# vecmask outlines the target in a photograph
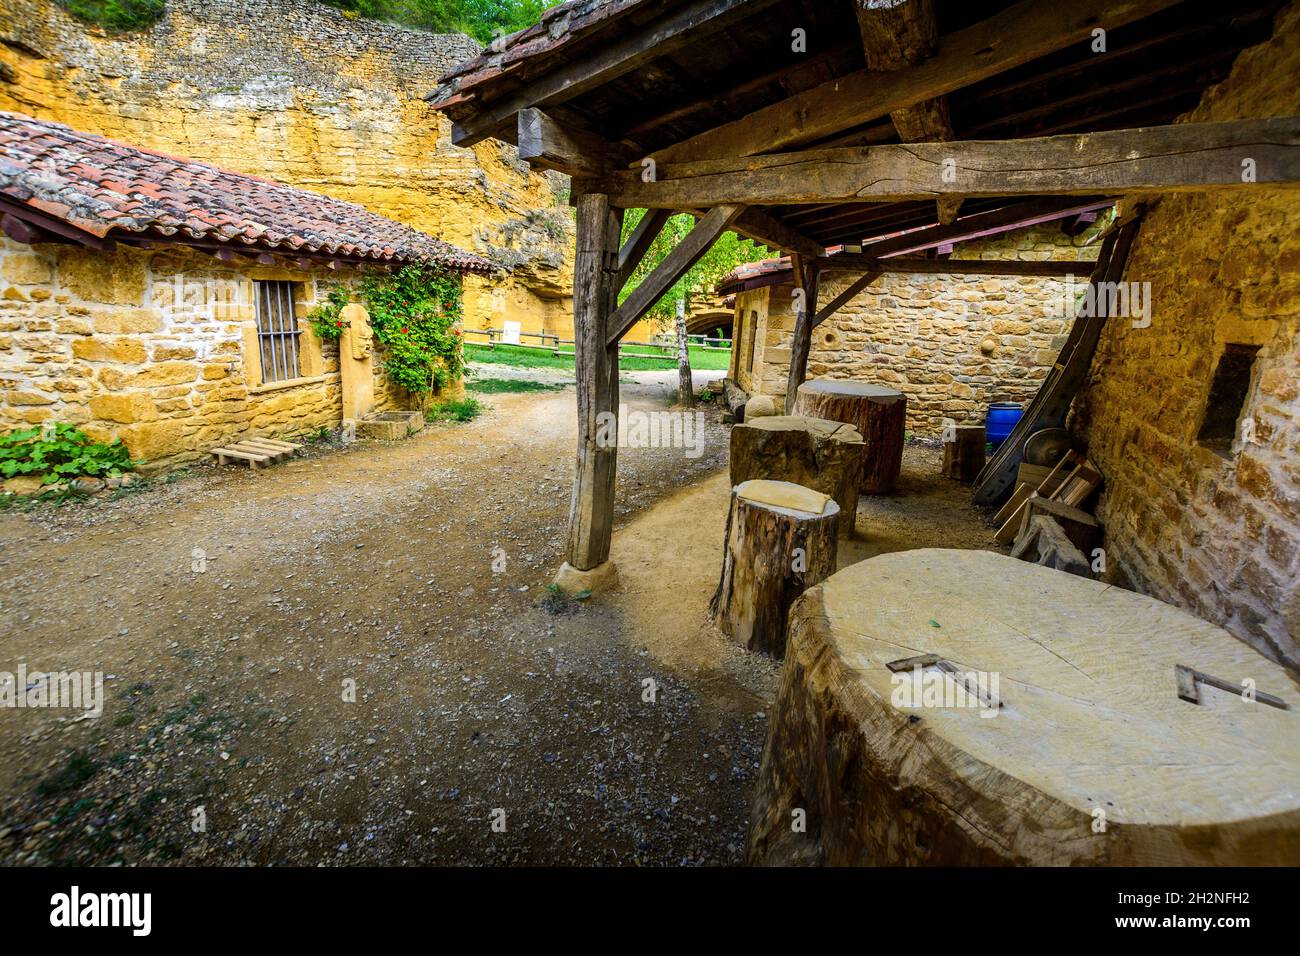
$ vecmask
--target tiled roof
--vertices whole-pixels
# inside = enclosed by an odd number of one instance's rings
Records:
[[[287,255],[327,255],[349,260],[364,259],[396,263],[431,261],[458,271],[489,272],[493,265],[487,260],[356,205],[286,185],[123,144],[16,113],[0,112],[0,197],[20,217],[29,209],[39,218],[52,217],[96,238],[124,238],[124,233],[183,242],[226,243],[236,249],[275,251]]]
[[[791,257],[785,256],[738,265],[719,282],[714,290],[716,294],[725,295],[773,284],[778,284],[790,278],[793,272]]]

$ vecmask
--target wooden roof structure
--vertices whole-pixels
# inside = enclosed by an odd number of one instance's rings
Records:
[[[1282,0],[1239,0],[1230,6],[1201,0],[638,0],[570,0],[444,77],[428,99],[453,120],[453,143],[471,145],[491,136],[514,143],[530,164],[571,174],[578,221],[575,303],[580,429],[579,468],[570,521],[569,563],[584,571],[608,559],[615,451],[595,444],[596,415],[617,409],[617,340],[729,228],[792,255],[795,283],[808,294],[795,329],[788,398],[803,380],[812,326],[842,302],[817,310],[818,275],[827,268],[858,272],[857,292],[883,271],[926,271],[925,260],[900,252],[899,241],[924,249],[977,232],[1120,197],[1300,182],[1300,120],[1288,116],[1208,124],[1174,123],[1229,71],[1240,50],[1269,38]],[[620,305],[619,292],[665,220],[675,211],[696,214],[696,228]],[[1118,277],[1136,225],[1127,216],[1108,236],[1097,265],[1068,262],[1077,274]],[[621,210],[651,209],[620,249]],[[1095,342],[1084,336],[1076,360],[1088,363]],[[1254,160],[1255,178],[1243,182],[1242,157]],[[1032,274],[1042,263],[1022,263],[1020,274]]]

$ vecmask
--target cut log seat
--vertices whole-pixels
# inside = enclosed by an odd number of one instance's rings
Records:
[[[1026,865],[1296,865],[1300,856],[1300,691],[1289,673],[1222,629],[1153,598],[982,550],[920,549],[883,555],[847,567],[806,592],[791,610],[782,684],[771,717],[747,838],[747,858],[754,864]],[[985,675],[984,689],[1000,707],[972,692],[963,703],[954,673]],[[1180,698],[1179,674],[1199,674],[1194,703]],[[1256,699],[1235,691],[1253,686]]]
[[[730,436],[730,479],[733,487],[753,479],[788,481],[830,495],[840,508],[840,536],[852,535],[856,517],[864,449],[862,437],[853,426],[821,419],[796,416],[755,417],[733,427]]]
[[[905,434],[906,400],[902,393],[894,389],[862,382],[830,379],[811,379],[799,385],[793,410],[796,415],[815,417],[851,424],[861,433],[865,444],[865,452],[861,491],[868,494],[887,493],[895,487],[900,473]]]
[[[839,506],[827,495],[784,481],[752,480],[733,487],[724,545],[723,566],[719,584],[710,606],[715,621],[724,632],[752,649],[779,657],[783,652],[789,608],[804,590],[827,577],[836,567]]]

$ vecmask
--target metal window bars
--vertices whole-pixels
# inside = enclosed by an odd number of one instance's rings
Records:
[[[299,377],[299,330],[294,310],[293,283],[286,281],[256,281],[255,285],[257,302],[257,325],[264,384],[285,381]]]

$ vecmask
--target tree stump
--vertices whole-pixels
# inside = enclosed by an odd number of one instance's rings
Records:
[[[793,414],[821,418],[853,425],[864,436],[865,452],[861,491],[870,494],[886,493],[895,487],[900,473],[905,428],[906,398],[897,390],[862,382],[825,379],[812,379],[799,386]]]
[[[795,416],[750,417],[747,412],[746,422],[732,427],[730,439],[730,480],[733,487],[753,479],[765,479],[791,482],[831,496],[840,508],[839,535],[852,536],[855,523],[864,450],[863,438],[851,425],[814,418]]]
[[[945,425],[943,433],[943,458],[942,475],[966,483],[971,483],[982,469],[985,463],[986,437],[986,427],[981,425]]]
[[[886,554],[849,566],[804,593],[790,612],[786,659],[757,783],[746,843],[749,864],[895,865],[1289,866],[1300,858],[1300,737],[1295,733],[1300,694],[1288,671],[1213,624],[1147,596],[980,550],[917,549]],[[1180,699],[1179,667],[1202,673],[1198,704]],[[1264,694],[1276,695],[1289,711],[1267,703]],[[1255,689],[1253,701],[1242,693],[1247,678]]]
[[[835,571],[839,506],[828,496],[786,481],[749,480],[733,488],[725,538],[722,574],[709,608],[717,625],[726,633],[751,649],[779,657],[783,656],[789,608],[803,592]]]

